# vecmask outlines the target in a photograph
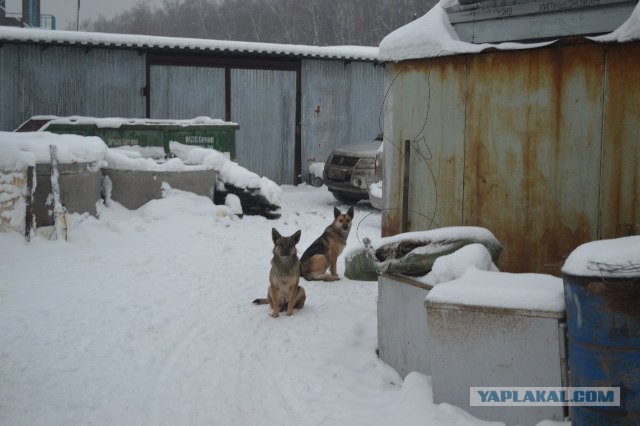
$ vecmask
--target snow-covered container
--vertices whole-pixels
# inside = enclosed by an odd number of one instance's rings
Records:
[[[430,273],[420,277],[410,277],[398,274],[384,273],[378,277],[378,304],[377,309],[378,331],[378,349],[380,358],[404,377],[412,371],[417,371],[430,376],[430,366],[428,348],[427,318],[424,306],[425,298],[436,285],[453,280],[461,276],[471,267],[483,270],[497,271],[490,251],[482,243],[473,243],[464,246],[450,254],[443,254],[434,260]]]
[[[543,420],[564,420],[565,406],[510,406],[506,404],[494,406],[470,406],[470,387],[567,387],[566,334],[564,297],[562,279],[544,274],[512,274],[477,270],[472,267],[460,278],[434,287],[427,296],[425,302],[429,343],[428,354],[432,379],[434,403],[447,403],[460,407],[480,419],[504,422],[508,425],[535,424]]]
[[[68,213],[85,213],[96,214],[96,204],[101,198],[102,177],[100,168],[108,148],[99,138],[70,135],[57,135],[47,132],[28,132],[22,133],[0,132],[0,166],[5,191],[9,191],[10,186],[23,188],[12,192],[15,197],[8,197],[8,192],[2,197],[8,199],[2,208],[2,216],[9,219],[14,225],[6,227],[21,232],[26,228],[27,234],[31,227],[49,226],[54,224],[53,211],[51,156],[51,146],[56,146],[58,170],[56,175],[60,192],[60,201]],[[35,170],[35,176],[29,174],[26,169]],[[26,179],[30,177],[36,182],[29,183]],[[30,222],[35,217],[35,224]]]
[[[571,417],[574,424],[597,424],[636,425],[640,424],[640,367],[640,235],[620,238],[593,241],[581,245],[570,254],[562,268],[567,312],[569,365],[571,373],[571,387],[620,387],[620,404],[616,406],[571,406]]]
[[[20,126],[16,131],[31,130],[47,131],[58,134],[71,134],[100,137],[108,147],[133,146],[148,147],[162,147],[166,155],[170,155],[169,144],[174,141],[187,145],[191,145],[214,149],[227,154],[231,159],[235,159],[235,131],[239,128],[238,124],[208,117],[198,117],[186,120],[151,119],[111,117],[101,118],[78,116],[63,117],[51,116],[34,116]]]
[[[58,178],[60,190],[60,201],[68,213],[88,213],[96,217],[97,211],[96,203],[101,199],[102,175],[99,165],[95,162],[84,162],[59,163],[58,168]],[[34,195],[33,211],[35,216],[36,226],[49,226],[54,225],[54,219],[52,198],[51,163],[38,163],[35,168],[36,174],[36,185]]]
[[[164,151],[162,147],[147,147],[133,146],[109,150],[106,156],[107,166],[101,171],[105,177],[104,190],[106,198],[117,202],[129,209],[137,209],[149,201],[162,198],[164,182],[172,188],[187,191],[213,199],[217,177],[216,171],[211,167],[200,164],[189,164],[176,157],[167,161],[163,159]]]
[[[122,170],[107,168],[102,171],[109,180],[108,186],[110,199],[116,201],[125,207],[134,210],[154,199],[162,199],[162,184],[166,183],[172,188],[187,191],[213,199],[216,182],[216,173],[213,169],[191,168],[186,168],[182,170],[171,171],[155,170]]]

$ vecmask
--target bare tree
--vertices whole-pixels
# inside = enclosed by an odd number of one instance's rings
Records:
[[[224,0],[165,0],[162,8],[153,9],[146,3],[142,3],[110,20],[100,17],[93,22],[87,21],[82,27],[93,31],[146,34],[298,44],[323,45],[336,45],[351,44],[377,46],[384,36],[425,13],[435,4],[436,0]]]

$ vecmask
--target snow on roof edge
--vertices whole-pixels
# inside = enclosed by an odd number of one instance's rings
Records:
[[[478,53],[486,49],[493,48],[503,50],[531,49],[548,45],[555,43],[557,40],[529,43],[506,42],[494,44],[490,43],[477,44],[461,41],[452,25],[444,8],[451,5],[453,0],[440,0],[434,7],[421,17],[390,33],[379,44],[379,61],[384,62],[397,62],[405,60],[444,56],[468,53]],[[596,37],[584,37],[595,42],[624,42],[640,39],[640,1],[627,20],[617,29],[611,33]]]
[[[32,29],[0,26],[0,41],[8,41],[24,43],[38,43],[106,47],[116,47],[154,49],[186,49],[206,51],[214,51],[230,53],[296,56],[312,58],[340,59],[378,61],[378,48],[369,46],[315,46],[237,41],[141,35],[102,33],[96,32],[82,32],[58,30]]]

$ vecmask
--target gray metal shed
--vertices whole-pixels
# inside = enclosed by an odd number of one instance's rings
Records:
[[[377,47],[325,47],[227,41],[27,29],[0,27],[0,74],[6,83],[0,86],[0,103],[13,106],[0,113],[0,130],[13,130],[31,116],[39,115],[184,119],[205,116],[238,122],[241,128],[236,135],[237,159],[241,165],[280,184],[295,184],[303,181],[310,163],[325,160],[332,148],[356,141],[371,139],[380,131],[384,70],[377,60]]]

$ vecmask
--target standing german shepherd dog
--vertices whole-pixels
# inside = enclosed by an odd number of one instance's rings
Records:
[[[299,286],[300,272],[300,263],[295,245],[300,241],[301,231],[299,230],[289,237],[284,237],[274,228],[272,228],[272,239],[274,243],[273,255],[269,277],[270,284],[268,290],[268,297],[265,299],[255,299],[252,303],[259,304],[270,304],[272,311],[271,317],[277,318],[280,312],[287,311],[287,315],[291,317],[294,308],[299,309],[303,308],[306,298],[304,287]]]
[[[315,280],[334,281],[339,279],[336,265],[338,257],[344,249],[351,227],[354,215],[353,206],[346,213],[342,213],[338,208],[334,208],[334,220],[303,254],[301,258],[301,275],[308,281]]]

